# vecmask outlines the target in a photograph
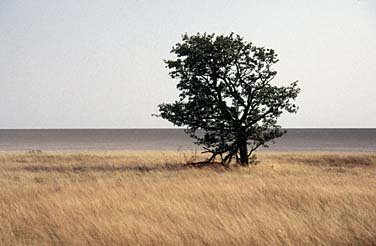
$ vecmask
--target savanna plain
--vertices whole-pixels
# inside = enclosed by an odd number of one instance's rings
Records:
[[[204,158],[198,154],[190,152],[171,152],[135,151],[87,152],[83,153],[43,152],[34,151],[29,153],[13,152],[0,153],[0,245],[376,245],[376,153],[288,152],[258,152],[259,163],[246,168],[234,166],[226,170],[218,165],[201,168],[193,168],[183,164]]]

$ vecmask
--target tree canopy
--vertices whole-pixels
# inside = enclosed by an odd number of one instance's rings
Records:
[[[250,42],[245,41],[241,36],[232,33],[228,35],[198,34],[190,36],[186,34],[182,36],[182,41],[172,48],[171,53],[177,56],[174,60],[165,60],[170,75],[177,83],[177,88],[180,92],[178,100],[171,103],[163,103],[159,105],[160,116],[178,126],[187,126],[186,131],[200,145],[208,152],[212,154],[208,160],[199,164],[211,162],[217,157],[221,157],[221,164],[228,165],[234,157],[240,165],[247,165],[254,157],[253,152],[260,146],[266,146],[267,142],[283,135],[285,131],[278,125],[277,120],[283,112],[295,113],[298,109],[294,102],[300,91],[295,81],[288,86],[275,86],[270,83],[275,77],[277,73],[271,66],[278,62],[277,55],[273,49],[255,46]]]

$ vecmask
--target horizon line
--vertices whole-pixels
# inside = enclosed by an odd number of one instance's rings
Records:
[[[174,127],[166,128],[151,127],[149,128],[144,127],[136,128],[138,127],[120,128],[83,128],[79,127],[77,128],[0,128],[0,130],[183,130],[187,128]],[[328,129],[376,129],[376,127],[287,127],[281,129],[285,129],[314,129],[323,129],[321,130]]]

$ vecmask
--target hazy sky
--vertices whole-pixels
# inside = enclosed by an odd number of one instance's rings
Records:
[[[157,111],[158,103],[175,100],[178,93],[162,60],[170,57],[171,46],[180,41],[182,33],[193,34],[199,32],[226,34],[234,31],[257,45],[275,49],[281,59],[276,68],[279,73],[274,81],[278,84],[286,84],[299,79],[302,90],[298,103],[301,110],[295,115],[284,115],[279,122],[285,127],[376,127],[376,0],[256,0],[233,1],[219,0],[191,0],[187,1],[139,0],[99,1],[59,0],[0,0],[0,128],[134,128],[171,127],[170,122],[150,116]]]

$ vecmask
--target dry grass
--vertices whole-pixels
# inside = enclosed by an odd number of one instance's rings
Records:
[[[192,169],[182,167],[182,163],[189,161],[192,153],[158,152],[56,153],[0,153],[0,245],[308,245],[376,245],[376,154],[356,153],[278,153],[263,152],[259,154],[260,164],[249,168],[235,168],[225,171],[219,168]]]

